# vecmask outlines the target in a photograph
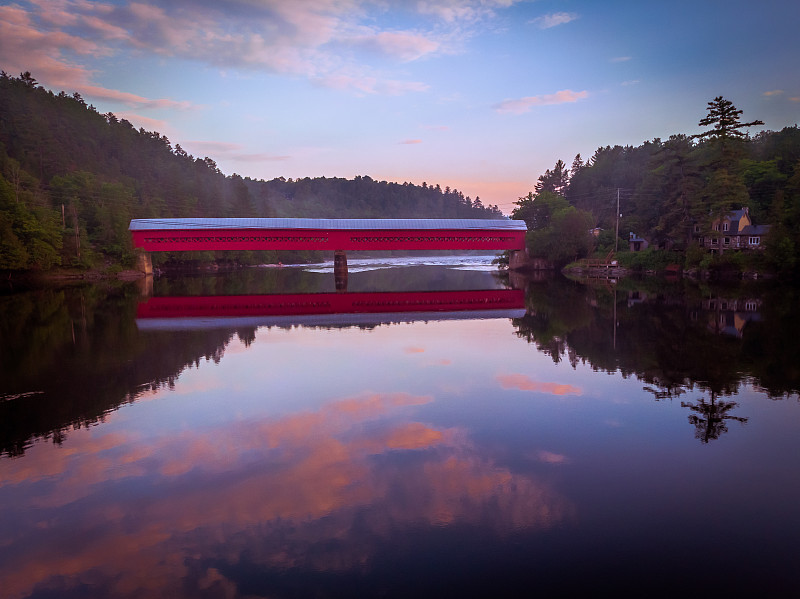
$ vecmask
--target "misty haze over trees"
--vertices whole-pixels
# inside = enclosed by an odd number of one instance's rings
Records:
[[[0,72],[0,270],[49,269],[57,266],[87,268],[109,260],[119,266],[132,264],[133,253],[128,226],[131,218],[223,217],[403,218],[503,218],[498,206],[484,206],[479,198],[472,199],[458,190],[432,185],[376,181],[367,176],[352,179],[332,178],[255,180],[222,173],[213,159],[194,157],[162,135],[139,128],[111,113],[101,114],[78,94],[54,93],[40,86],[29,72],[13,78]],[[228,259],[233,255],[241,262],[275,262],[289,259],[308,260],[320,257],[307,252],[224,252],[218,257]],[[194,256],[207,261],[215,260],[213,251]],[[177,254],[173,259],[187,259],[186,254]]]

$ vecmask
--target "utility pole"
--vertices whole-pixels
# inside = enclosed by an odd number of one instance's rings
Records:
[[[615,255],[617,252],[618,247],[619,229],[620,205],[620,190],[621,189],[617,188],[617,194],[616,217],[615,240]]]

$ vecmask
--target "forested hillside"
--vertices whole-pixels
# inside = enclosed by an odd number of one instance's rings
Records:
[[[499,209],[464,196],[461,192],[437,186],[388,183],[364,176],[351,180],[332,178],[256,181],[234,174],[225,176],[210,157],[194,157],[162,135],[139,128],[111,113],[101,114],[78,94],[54,93],[39,86],[29,72],[13,78],[0,72],[0,270],[50,269],[57,266],[86,268],[110,261],[117,265],[131,264],[132,249],[127,228],[131,218],[205,217],[444,218],[502,218]],[[274,253],[240,254],[238,260],[279,260]]]
[[[700,127],[711,127],[698,135],[675,134],[666,140],[654,139],[635,147],[609,146],[598,148],[586,162],[577,154],[570,168],[561,160],[539,177],[535,190],[519,200],[513,216],[528,221],[532,250],[562,263],[598,249],[604,253],[615,246],[617,199],[620,211],[618,247],[626,250],[629,233],[647,239],[651,248],[663,248],[675,251],[690,263],[709,259],[697,242],[698,233],[716,235],[712,223],[734,210],[747,207],[754,224],[771,226],[759,257],[766,266],[778,272],[795,274],[800,268],[800,130],[797,125],[777,131],[763,131],[751,137],[747,132],[748,127],[764,123],[742,121],[741,114],[729,100],[719,97],[708,103],[707,116],[699,121]],[[586,240],[586,228],[601,228],[600,238]],[[726,260],[734,260],[738,257],[732,253]]]

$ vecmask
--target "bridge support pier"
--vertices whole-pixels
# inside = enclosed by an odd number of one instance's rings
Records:
[[[153,284],[154,278],[151,276],[144,276],[136,280],[136,284],[141,298],[146,299],[152,297],[153,293]]]
[[[346,252],[343,250],[335,250],[334,257],[334,267],[335,287],[337,291],[347,291],[348,275],[348,270]]]
[[[137,248],[135,251],[136,259],[135,257],[136,270],[143,273],[147,276],[152,276],[153,272],[152,259],[150,253],[146,251]]]

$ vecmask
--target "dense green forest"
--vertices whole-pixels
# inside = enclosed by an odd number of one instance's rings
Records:
[[[570,168],[561,160],[539,177],[534,190],[518,201],[512,217],[528,222],[530,251],[560,264],[595,253],[603,255],[616,246],[627,251],[630,232],[649,241],[649,254],[656,254],[658,249],[673,251],[668,260],[682,262],[686,267],[711,266],[715,263],[755,263],[756,268],[797,275],[800,270],[800,130],[797,125],[777,131],[762,131],[750,137],[746,130],[762,121],[742,122],[741,113],[731,102],[719,96],[707,104],[707,114],[698,124],[709,129],[697,135],[675,134],[666,140],[655,139],[636,146],[599,147],[586,162],[577,154]],[[763,244],[763,251],[712,256],[699,245],[697,233],[719,235],[711,226],[714,221],[746,206],[754,224],[769,225],[769,233]],[[587,229],[600,229],[599,238],[586,237]],[[618,239],[616,213],[618,199],[620,212]]]
[[[208,217],[425,218],[502,218],[497,206],[486,206],[456,190],[428,184],[390,183],[365,176],[351,180],[332,178],[255,180],[222,173],[213,159],[194,157],[162,135],[139,128],[111,113],[101,114],[78,94],[45,90],[28,72],[14,78],[0,72],[0,270],[50,269],[57,266],[85,268],[111,263],[118,268],[132,263],[133,254],[128,227],[131,218]],[[242,252],[235,255],[237,261],[277,262],[288,258],[277,252]],[[208,252],[192,259],[214,260],[216,256]],[[180,260],[187,256],[158,256],[162,259]],[[289,258],[310,259],[312,255],[295,255]]]

